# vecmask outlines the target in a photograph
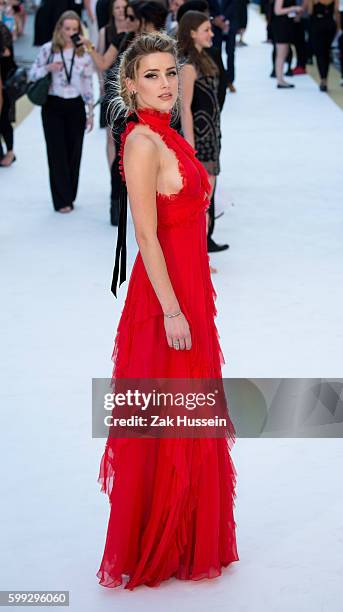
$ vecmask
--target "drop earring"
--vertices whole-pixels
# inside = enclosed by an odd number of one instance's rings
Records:
[[[136,91],[132,91],[130,94],[130,100],[131,104],[130,105],[132,110],[135,110],[136,108],[136,99],[135,97],[137,92]]]

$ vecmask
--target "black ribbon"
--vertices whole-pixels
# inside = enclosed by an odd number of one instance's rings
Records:
[[[126,280],[127,249],[126,243],[127,221],[127,191],[126,184],[122,181],[120,188],[119,207],[119,217],[117,241],[115,257],[115,262],[112,279],[111,290],[115,297],[117,297],[117,291],[122,283]],[[119,286],[118,283],[118,277],[119,279]]]
[[[127,229],[127,190],[125,182],[120,175],[121,182],[119,196],[119,216],[117,242],[116,246],[115,261],[112,278],[111,291],[117,299],[117,292],[122,283],[126,281],[127,251],[126,239]],[[127,120],[124,119],[120,127],[120,134],[122,134],[126,128],[128,122],[138,122],[138,118],[136,114],[131,114]]]

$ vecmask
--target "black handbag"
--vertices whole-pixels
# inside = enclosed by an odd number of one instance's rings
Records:
[[[50,87],[51,81],[51,75],[50,73],[45,76],[41,78],[34,82],[30,82],[27,87],[27,95],[30,101],[34,104],[39,106],[43,106],[47,102],[48,92]]]
[[[26,93],[30,101],[34,104],[39,106],[43,106],[47,102],[48,94],[52,79],[50,71],[48,74],[35,81],[28,83]],[[53,55],[51,52],[46,63],[49,64],[50,60]]]
[[[4,84],[4,88],[11,103],[15,102],[25,94],[27,90],[27,72],[25,68],[20,67],[13,70],[7,78]]]

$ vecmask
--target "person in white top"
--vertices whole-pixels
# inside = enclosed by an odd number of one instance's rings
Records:
[[[29,77],[30,81],[35,81],[51,73],[51,83],[46,104],[42,108],[42,118],[48,157],[51,193],[55,210],[64,213],[73,211],[78,188],[79,174],[85,128],[89,131],[93,128],[93,87],[92,78],[93,70],[92,61],[80,43],[79,37],[83,35],[82,26],[79,16],[74,11],[67,11],[59,18],[54,31],[52,41],[42,46],[30,71]]]

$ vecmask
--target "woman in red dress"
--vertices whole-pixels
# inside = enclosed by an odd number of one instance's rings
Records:
[[[220,378],[223,360],[214,319],[216,313],[207,252],[206,219],[210,189],[207,172],[196,157],[194,149],[170,126],[171,112],[178,102],[178,63],[175,41],[164,34],[147,34],[136,39],[122,56],[118,83],[120,98],[127,111],[127,124],[121,140],[121,167],[129,198],[139,251],[134,264],[124,307],[118,327],[113,354],[113,378]],[[107,587],[120,586],[125,578],[125,589],[132,589],[142,584],[152,587],[171,577],[184,580],[196,580],[220,576],[222,569],[238,559],[233,511],[235,494],[236,472],[230,456],[230,450],[235,438],[232,426],[226,438],[108,438],[100,466],[99,481],[109,497],[111,509],[103,558],[97,574],[100,584]],[[121,281],[125,276],[125,244],[126,212],[122,206],[112,290],[115,294],[121,253]]]

